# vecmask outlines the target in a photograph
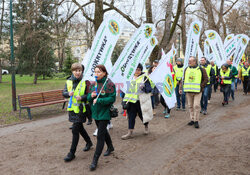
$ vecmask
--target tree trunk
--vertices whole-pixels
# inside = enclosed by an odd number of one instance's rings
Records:
[[[0,58],[0,83],[2,83],[2,60]]]
[[[146,14],[146,23],[153,23],[152,10],[151,0],[145,0]]]
[[[103,20],[104,15],[103,6],[103,1],[101,0],[95,0],[95,7],[94,22],[94,27],[95,33],[96,33]]]
[[[2,43],[2,35],[3,27],[4,13],[5,7],[4,9],[5,5],[4,7],[5,3],[5,0],[2,0],[2,5],[1,14],[0,29],[0,46]],[[0,84],[2,81],[2,60],[0,57]]]
[[[35,74],[33,84],[37,84],[37,80],[38,76],[36,72]]]
[[[185,4],[185,0],[182,1],[182,5],[181,20],[181,25],[182,27],[181,34],[182,40],[181,38],[182,42],[182,46],[183,54],[185,54],[186,44],[187,37],[186,34],[186,13]]]

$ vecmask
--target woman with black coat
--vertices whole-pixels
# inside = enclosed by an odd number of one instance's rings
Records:
[[[85,104],[83,104],[87,102],[87,96],[90,84],[89,81],[82,81],[84,68],[80,63],[74,63],[71,67],[72,74],[70,78],[66,81],[66,83],[65,87],[63,91],[63,96],[66,98],[71,98],[69,102],[72,102],[71,106],[70,104],[69,104],[67,109],[69,116],[69,121],[73,123],[72,132],[72,142],[71,146],[70,151],[64,159],[65,162],[68,162],[74,159],[76,150],[79,140],[79,134],[82,136],[86,143],[86,145],[83,151],[88,151],[91,147],[93,145],[91,140],[88,134],[85,129],[84,130],[83,124],[86,120],[86,116],[87,114]]]

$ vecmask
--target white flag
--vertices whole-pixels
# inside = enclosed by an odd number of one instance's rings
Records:
[[[108,72],[112,69],[112,63],[110,58],[117,41],[121,33],[122,27],[123,27],[122,23],[113,17],[107,17],[102,23],[99,27],[93,42],[92,45],[88,60],[88,63],[85,69],[84,80],[93,80],[94,82],[94,70],[97,64],[102,64],[106,67]]]
[[[217,32],[213,30],[207,30],[206,32],[205,30],[206,37],[207,35],[207,39],[212,50],[214,59],[216,62],[218,66],[219,67],[226,62],[226,56],[223,44],[221,38]]]
[[[204,43],[204,56],[207,58],[210,53],[210,47],[208,42],[207,39],[206,39]]]
[[[247,46],[249,41],[249,37],[247,35],[243,34],[241,34],[241,38],[238,40],[240,41],[239,45],[240,45],[238,50],[236,52],[235,57],[233,61],[233,66],[237,67],[240,61],[241,60]]]
[[[153,24],[143,24],[140,28],[136,30],[136,31],[130,40],[126,45],[115,64],[111,73],[110,75],[109,73],[109,78],[115,83],[121,85],[120,89],[121,88],[123,92],[126,92],[130,83],[130,81],[133,77],[136,69],[141,59],[140,57],[142,54],[146,45],[145,43],[151,39],[155,32],[155,28]]]
[[[201,49],[199,45],[198,46],[198,60],[199,62],[201,58],[204,57]]]
[[[238,39],[235,37],[234,38],[234,34],[229,34],[225,39],[224,43],[224,47],[226,54],[226,58],[228,59],[232,58],[230,57],[233,56],[236,50],[237,42],[236,40]]]
[[[196,57],[199,41],[199,39],[202,27],[202,23],[199,21],[195,21],[191,23],[187,38],[186,50],[185,53],[184,67],[185,69],[188,65],[188,59],[192,56]]]
[[[156,68],[149,76],[150,78],[156,86],[160,93],[163,97],[166,103],[170,109],[174,107],[176,102],[176,97],[174,87],[174,83],[171,72],[170,67],[169,61],[168,57],[165,57],[165,58]]]

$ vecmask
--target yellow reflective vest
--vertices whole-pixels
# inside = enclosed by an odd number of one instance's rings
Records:
[[[210,64],[208,65],[207,66],[207,67],[202,66],[206,71],[208,78],[208,83],[206,84],[210,84],[210,74],[212,67]]]
[[[217,66],[216,65],[212,66],[212,65],[210,66],[214,69],[215,75],[216,77],[217,75]]]
[[[199,66],[195,67],[197,68],[192,68],[188,67],[185,72],[184,79],[184,84],[183,86],[184,92],[200,92],[201,90],[201,86],[202,74],[201,70]]]
[[[81,81],[77,86],[75,90],[74,89],[74,93],[73,95],[71,108],[70,109],[68,105],[67,111],[74,111],[74,113],[78,114],[80,111],[79,107],[82,102],[76,100],[76,96],[83,96],[85,92],[86,87],[86,83],[85,81]],[[71,92],[73,89],[73,81],[71,80],[67,80],[66,83],[67,84],[67,88],[68,92]],[[83,114],[86,110],[85,105],[83,105]]]
[[[225,72],[223,72],[221,68],[220,73],[220,75],[224,77],[229,77],[230,75],[230,71],[232,71],[228,68],[229,69]],[[232,79],[228,80],[223,79],[223,84],[231,84],[232,83]]]
[[[249,76],[250,65],[246,70],[244,66],[243,65],[242,70],[242,76]]]
[[[177,81],[180,81],[182,79],[184,68],[183,67],[179,68],[178,67],[176,64],[174,67],[175,74]]]

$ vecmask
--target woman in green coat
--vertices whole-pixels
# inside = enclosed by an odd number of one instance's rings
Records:
[[[95,170],[97,166],[98,160],[102,152],[104,146],[104,142],[106,142],[107,146],[107,150],[104,154],[104,156],[109,156],[111,152],[115,151],[113,146],[111,138],[107,130],[107,126],[109,122],[111,119],[110,113],[110,109],[111,105],[115,102],[116,98],[116,91],[114,83],[113,83],[109,80],[105,83],[108,74],[106,69],[105,66],[101,65],[97,65],[95,69],[95,75],[97,78],[97,86],[96,88],[96,85],[91,87],[87,99],[90,102],[91,106],[92,116],[95,121],[96,124],[98,129],[96,150],[94,155],[93,160],[90,166],[91,171]],[[100,94],[97,100],[97,94],[101,93]],[[97,93],[96,90],[95,90],[97,88]]]

